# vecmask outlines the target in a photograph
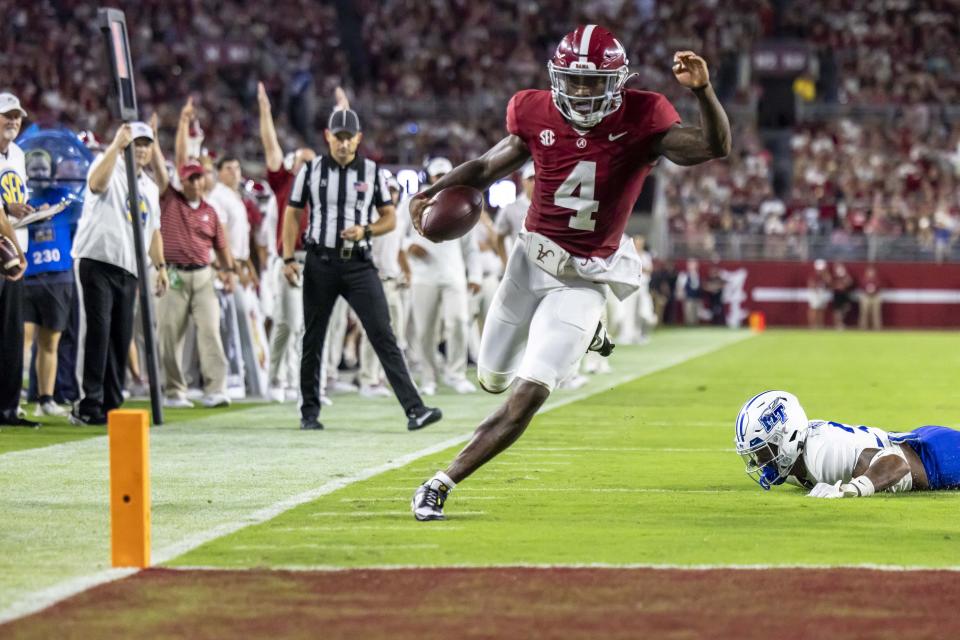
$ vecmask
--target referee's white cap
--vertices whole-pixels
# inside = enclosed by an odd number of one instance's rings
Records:
[[[25,118],[28,116],[27,112],[23,109],[19,100],[16,96],[8,92],[0,93],[0,114],[6,114],[12,111],[19,111],[21,115]]]

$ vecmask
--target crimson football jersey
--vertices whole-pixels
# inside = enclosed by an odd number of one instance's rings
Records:
[[[279,255],[283,256],[283,239],[284,213],[295,176],[292,172],[282,166],[276,171],[267,170],[267,180],[276,197],[278,209],[278,216],[276,233],[277,251]],[[307,227],[309,215],[308,206],[300,218],[300,231],[298,235],[295,250],[298,251],[303,250],[303,237]]]
[[[515,94],[508,104],[506,122],[508,131],[524,140],[530,150],[536,171],[534,195],[525,222],[527,230],[543,234],[575,256],[607,258],[616,251],[644,181],[651,168],[651,147],[654,137],[680,122],[680,117],[669,101],[661,94],[636,90],[624,90],[621,107],[584,134],[580,134],[560,113],[554,105],[550,90],[525,90]]]

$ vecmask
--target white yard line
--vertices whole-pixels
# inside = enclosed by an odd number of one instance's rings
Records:
[[[460,434],[379,465],[371,466],[276,502],[242,517],[184,537],[176,542],[153,552],[153,565],[164,563],[206,543],[252,525],[263,523],[295,507],[315,500],[332,492],[390,470],[397,469],[423,457],[439,452],[467,441],[473,431]],[[751,334],[743,332],[723,334],[725,338],[692,347],[680,344],[675,352],[661,353],[662,361],[654,365],[635,369],[625,359],[616,374],[599,377],[600,385],[593,385],[569,394],[563,394],[547,402],[541,412],[552,410],[587,398],[633,380],[647,376],[719,350],[748,338]],[[44,589],[28,593],[0,612],[0,624],[40,611],[58,602],[95,586],[131,575],[137,571],[107,569],[64,580]],[[90,439],[75,443],[67,443],[39,450],[45,452],[55,449],[57,453],[68,455],[79,447],[90,447],[96,445]],[[38,450],[32,452],[17,452],[0,456],[0,468],[18,453],[22,453],[24,458],[32,460]],[[696,336],[690,332],[675,334],[680,341]],[[263,433],[255,433],[253,443],[262,445]],[[233,437],[221,430],[217,435],[221,441]],[[195,451],[191,451],[191,461],[195,464]],[[242,435],[251,435],[250,430],[244,430]],[[669,342],[669,334],[663,340]],[[235,441],[242,437],[237,433]]]
[[[960,572],[960,566],[932,567],[916,565],[892,565],[870,563],[834,565],[820,564],[675,564],[653,563],[582,563],[560,564],[537,563],[485,564],[446,564],[434,566],[408,565],[375,565],[346,567],[330,565],[285,565],[276,569],[281,571],[341,573],[359,571],[405,571],[409,570],[426,571],[457,569],[479,570],[486,569],[513,569],[536,570],[575,569],[632,570],[691,571],[723,571],[728,570],[743,571],[794,570],[867,570],[883,572]],[[222,567],[197,565],[199,566],[178,566],[169,568],[178,571],[238,571]]]

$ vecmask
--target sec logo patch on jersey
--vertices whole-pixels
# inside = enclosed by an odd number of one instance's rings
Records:
[[[545,129],[540,132],[539,137],[541,143],[545,146],[552,146],[556,139],[554,131],[550,129]]]
[[[9,169],[4,171],[0,176],[0,196],[4,202],[9,204],[26,202],[27,198],[27,193],[25,184],[21,176],[15,171]]]

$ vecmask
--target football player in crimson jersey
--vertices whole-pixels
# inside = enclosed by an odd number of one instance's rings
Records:
[[[675,108],[661,94],[623,88],[630,75],[624,46],[607,30],[596,25],[582,25],[563,38],[548,66],[552,90],[525,90],[514,95],[507,106],[507,136],[479,158],[463,163],[413,199],[410,205],[411,218],[418,231],[423,212],[443,188],[463,184],[482,190],[518,169],[532,157],[536,173],[534,193],[520,241],[516,243],[483,329],[478,366],[479,383],[488,392],[501,393],[517,381],[507,401],[478,427],[472,439],[450,465],[418,488],[411,503],[417,521],[442,519],[444,501],[454,486],[509,446],[521,435],[558,382],[570,374],[584,352],[597,346],[607,287],[622,300],[639,287],[640,260],[632,243],[623,240],[625,227],[646,176],[661,155],[680,165],[692,165],[727,156],[730,149],[730,124],[711,86],[706,62],[690,50],[675,53],[672,70],[677,81],[692,91],[700,107],[700,127],[681,126]]]

